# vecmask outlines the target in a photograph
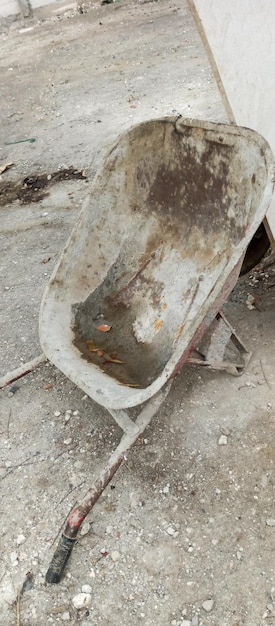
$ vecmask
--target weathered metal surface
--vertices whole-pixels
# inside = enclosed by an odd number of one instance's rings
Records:
[[[251,353],[246,347],[229,322],[222,312],[218,311],[213,321],[203,336],[203,340],[196,347],[195,351],[187,358],[187,362],[194,364],[205,366],[211,369],[226,371],[232,375],[238,376],[243,373],[251,357]],[[231,352],[230,357],[226,352]]]
[[[246,129],[178,118],[166,118],[140,124],[121,137],[107,156],[97,176],[81,215],[48,286],[42,303],[40,319],[40,337],[44,352],[61,370],[97,402],[110,409],[120,409],[140,404],[154,395],[185,361],[198,337],[209,324],[236,282],[238,266],[248,244],[267,210],[272,191],[273,159],[268,145],[258,134]],[[102,333],[96,329],[101,322],[111,326],[110,332]],[[93,341],[97,349],[91,352],[86,341]]]

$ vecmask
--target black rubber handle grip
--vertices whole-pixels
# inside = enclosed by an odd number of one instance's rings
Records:
[[[46,582],[53,584],[59,583],[61,579],[66,565],[72,551],[73,547],[75,543],[75,539],[67,538],[62,534],[58,545],[51,562],[46,574]]]

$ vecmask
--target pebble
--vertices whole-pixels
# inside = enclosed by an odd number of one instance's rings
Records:
[[[212,599],[208,599],[202,603],[202,608],[207,612],[211,612],[213,608],[214,604],[214,600]]]
[[[114,562],[118,561],[120,557],[120,553],[117,551],[113,551],[111,554],[111,558],[113,562]]]
[[[107,534],[112,534],[113,532],[113,527],[114,526],[110,525],[106,527],[105,532]]]
[[[13,562],[17,560],[18,558],[18,553],[14,551],[12,553],[11,551],[10,558],[11,562]]]
[[[268,518],[270,519],[266,519],[266,525],[270,526],[271,527],[275,527],[275,519],[273,518]]]
[[[26,538],[23,534],[19,534],[16,540],[16,545],[19,546],[23,544],[26,540]]]
[[[176,531],[172,526],[168,526],[166,530],[167,534],[171,535],[169,536],[174,536],[176,532]]]
[[[168,494],[170,489],[170,484],[168,483],[163,489],[163,493],[166,494]]]
[[[191,623],[191,621],[190,620],[186,620],[184,619],[180,624],[180,626],[192,626]]]
[[[82,592],[73,597],[72,601],[73,605],[76,609],[81,609],[90,606],[92,598],[90,593],[86,593]]]
[[[85,520],[81,527],[80,532],[80,536],[84,536],[89,533],[90,529],[90,522],[86,521]]]
[[[191,621],[191,626],[199,626],[199,617],[200,616],[197,615],[193,616],[193,617]]]
[[[219,437],[218,444],[221,445],[227,445],[228,439],[227,435],[223,434]]]
[[[55,417],[59,417],[61,414],[61,412],[59,411],[55,411],[54,414]]]
[[[268,474],[263,474],[261,480],[261,484],[262,488],[266,488],[269,484],[270,480],[270,478]]]
[[[62,621],[70,621],[71,617],[69,611],[65,611],[67,612],[64,612],[61,616]]]
[[[83,593],[90,594],[92,593],[92,587],[88,584],[84,584],[83,586],[82,584],[81,590]]]
[[[66,439],[64,439],[64,444],[66,445],[70,445],[72,442],[72,438],[70,437]]]

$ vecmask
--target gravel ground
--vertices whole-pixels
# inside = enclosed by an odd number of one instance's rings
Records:
[[[166,401],[88,517],[60,585],[45,585],[45,575],[63,523],[74,504],[82,497],[120,439],[120,431],[106,411],[86,396],[48,362],[1,392],[0,404],[1,492],[0,623],[6,626],[43,626],[49,624],[135,626],[259,626],[275,624],[274,534],[275,530],[274,491],[275,342],[274,331],[275,270],[272,266],[240,279],[224,310],[253,354],[245,374],[239,378],[186,365],[175,380]],[[38,321],[40,302],[47,282],[87,194],[98,163],[112,140],[135,122],[172,113],[218,121],[227,120],[201,43],[186,5],[178,1],[134,2],[124,0],[110,5],[87,3],[82,14],[72,9],[56,14],[56,5],[39,11],[30,22],[3,20],[1,39],[1,111],[0,164],[13,161],[14,166],[2,174],[1,185],[8,181],[15,184],[37,174],[50,174],[71,166],[86,173],[83,180],[62,181],[46,189],[48,194],[38,202],[9,201],[1,203],[0,265],[1,375],[39,354]],[[5,143],[35,137],[34,143]]]

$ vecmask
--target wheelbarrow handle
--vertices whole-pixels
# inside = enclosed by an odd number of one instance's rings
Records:
[[[55,584],[59,583],[61,579],[66,565],[72,551],[73,547],[75,543],[75,539],[69,538],[62,534],[60,539],[58,545],[46,574],[46,582],[50,583]]]

